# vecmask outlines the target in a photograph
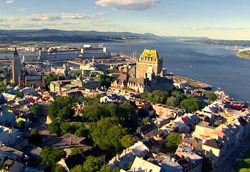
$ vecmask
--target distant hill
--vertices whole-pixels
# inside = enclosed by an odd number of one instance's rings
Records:
[[[105,42],[122,41],[127,40],[148,39],[156,39],[159,37],[155,35],[150,33],[142,34],[133,33],[129,32],[108,32],[86,31],[68,31],[49,29],[43,29],[41,30],[0,30],[0,41],[3,42],[15,42],[36,41],[61,42]]]

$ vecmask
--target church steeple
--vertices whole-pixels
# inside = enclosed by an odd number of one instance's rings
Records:
[[[14,56],[18,56],[17,48],[15,46],[14,55]]]
[[[15,50],[13,54],[12,65],[12,82],[16,84],[21,85],[22,76],[21,71],[21,67],[19,57],[17,50],[17,48],[15,48]]]

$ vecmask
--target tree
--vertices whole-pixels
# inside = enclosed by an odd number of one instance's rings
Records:
[[[56,118],[59,111],[59,109],[58,105],[56,101],[52,102],[48,107],[48,115],[51,119],[55,119]]]
[[[39,129],[35,128],[31,130],[31,135],[38,135],[39,133],[38,134],[38,130]]]
[[[141,98],[148,101],[158,103],[165,104],[167,99],[169,96],[169,92],[167,91],[154,90],[153,92],[146,92],[141,95]]]
[[[44,83],[47,88],[49,86],[51,81],[54,81],[58,80],[57,76],[50,74],[50,76],[45,79],[44,82]]]
[[[83,166],[82,165],[78,165],[76,166],[70,170],[72,171],[70,172],[85,172],[83,170]]]
[[[65,120],[68,119],[72,118],[74,115],[74,110],[72,109],[72,105],[70,104],[66,106],[65,106],[61,109],[59,110],[58,117]]]
[[[134,140],[132,136],[130,135],[126,135],[122,137],[121,142],[122,146],[125,148],[127,148],[133,145],[134,144]]]
[[[179,104],[179,102],[177,98],[173,96],[172,96],[168,98],[166,104],[169,106],[177,107]]]
[[[55,172],[65,172],[65,170],[62,166],[58,165],[56,165],[55,170]]]
[[[16,92],[15,95],[20,98],[23,98],[24,96],[25,95],[21,92]]]
[[[118,152],[121,150],[122,150],[122,146],[121,141],[122,137],[126,134],[126,130],[120,125],[114,125],[116,126],[112,126],[111,128],[107,130],[107,138],[104,140],[108,141],[107,143],[111,144],[114,149],[115,149],[117,153]],[[107,139],[109,140],[106,140]]]
[[[72,98],[68,97],[57,97],[55,101],[51,103],[48,107],[48,116],[52,119],[54,119],[59,118],[64,120],[72,118],[74,114],[74,110],[72,108],[74,104],[74,102]]]
[[[125,104],[121,104],[118,109],[118,116],[120,120],[120,121],[123,125],[124,126],[131,128],[133,128],[136,124],[136,112],[135,108],[131,105],[127,103],[123,103]]]
[[[110,76],[105,75],[101,75],[101,86],[106,88],[107,89],[111,86],[112,82],[116,81],[115,80],[115,78]]]
[[[183,100],[180,104],[180,108],[186,110],[186,112],[191,113],[192,113],[198,110],[202,109],[203,105],[202,101],[200,99],[196,98],[191,98]]]
[[[106,165],[103,165],[100,170],[99,172],[119,172],[119,169],[113,169],[110,167]]]
[[[205,98],[208,99],[208,100],[213,102],[214,101],[218,98],[217,97],[215,93],[207,91],[205,94]]]
[[[74,155],[81,153],[82,153],[82,149],[78,147],[73,147],[75,148],[72,148],[71,152],[71,156]]]
[[[62,122],[60,126],[62,136],[63,135],[69,133],[73,134],[75,131],[74,132],[74,127],[69,124],[71,123],[66,122]]]
[[[40,154],[42,162],[41,160],[42,165],[43,164],[47,164],[54,169],[56,164],[59,160],[65,156],[65,152],[61,149],[58,147],[52,146],[54,147],[46,147],[42,148],[42,150]]]
[[[39,105],[34,105],[30,108],[32,113],[33,114],[38,117],[41,117],[42,115],[42,107]]]
[[[103,107],[102,109],[101,105],[97,104],[88,104],[84,109],[82,112],[85,119],[88,119],[86,120],[94,122],[100,120],[101,118],[104,114],[105,113]]]
[[[99,171],[99,170],[101,167],[101,162],[100,158],[92,156],[88,156],[86,159],[85,163],[83,165],[83,172],[95,172]]]
[[[17,124],[17,128],[20,129],[24,129],[25,127],[25,121],[19,121]]]
[[[176,150],[178,146],[181,142],[181,136],[177,133],[172,133],[168,136],[167,136],[166,140],[163,145],[163,149],[167,152],[169,152],[174,153]]]
[[[5,85],[4,84],[0,84],[0,93],[5,92],[7,90]]]
[[[121,140],[123,136],[127,134],[125,129],[120,125],[118,119],[115,117],[109,117],[98,121],[98,122],[91,127],[91,134],[92,138],[97,145],[103,150],[107,150],[111,152],[119,152],[119,151],[122,147],[120,140]]]
[[[85,127],[80,127],[80,128],[76,130],[74,134],[78,137],[87,137],[89,133],[88,129],[84,128]]]
[[[48,125],[48,129],[50,133],[54,134],[61,135],[61,127],[60,129],[61,122],[60,122],[56,120],[54,121],[52,121],[52,123]]]
[[[112,117],[117,116],[118,110],[118,106],[117,105],[112,103],[113,104],[103,104],[102,107],[105,112],[105,116],[110,117],[111,116]]]
[[[146,125],[151,122],[151,121],[150,117],[145,117],[145,119],[144,117],[142,121],[143,125]]]

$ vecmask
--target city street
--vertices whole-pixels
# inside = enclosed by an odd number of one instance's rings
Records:
[[[233,171],[234,167],[239,163],[241,159],[243,159],[246,154],[250,148],[250,135],[248,135],[248,137],[243,140],[238,147],[236,147],[232,153],[225,159],[223,163],[221,163],[218,167],[217,165],[216,169],[212,171],[214,172],[228,172]]]

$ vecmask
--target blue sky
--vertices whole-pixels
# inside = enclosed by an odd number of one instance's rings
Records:
[[[0,0],[0,29],[42,29],[47,28],[52,29],[75,30],[117,31],[126,31],[140,33],[154,33],[158,35],[173,36],[197,36],[208,37],[218,39],[239,39],[250,40],[250,12],[249,8],[250,4],[250,0]]]

